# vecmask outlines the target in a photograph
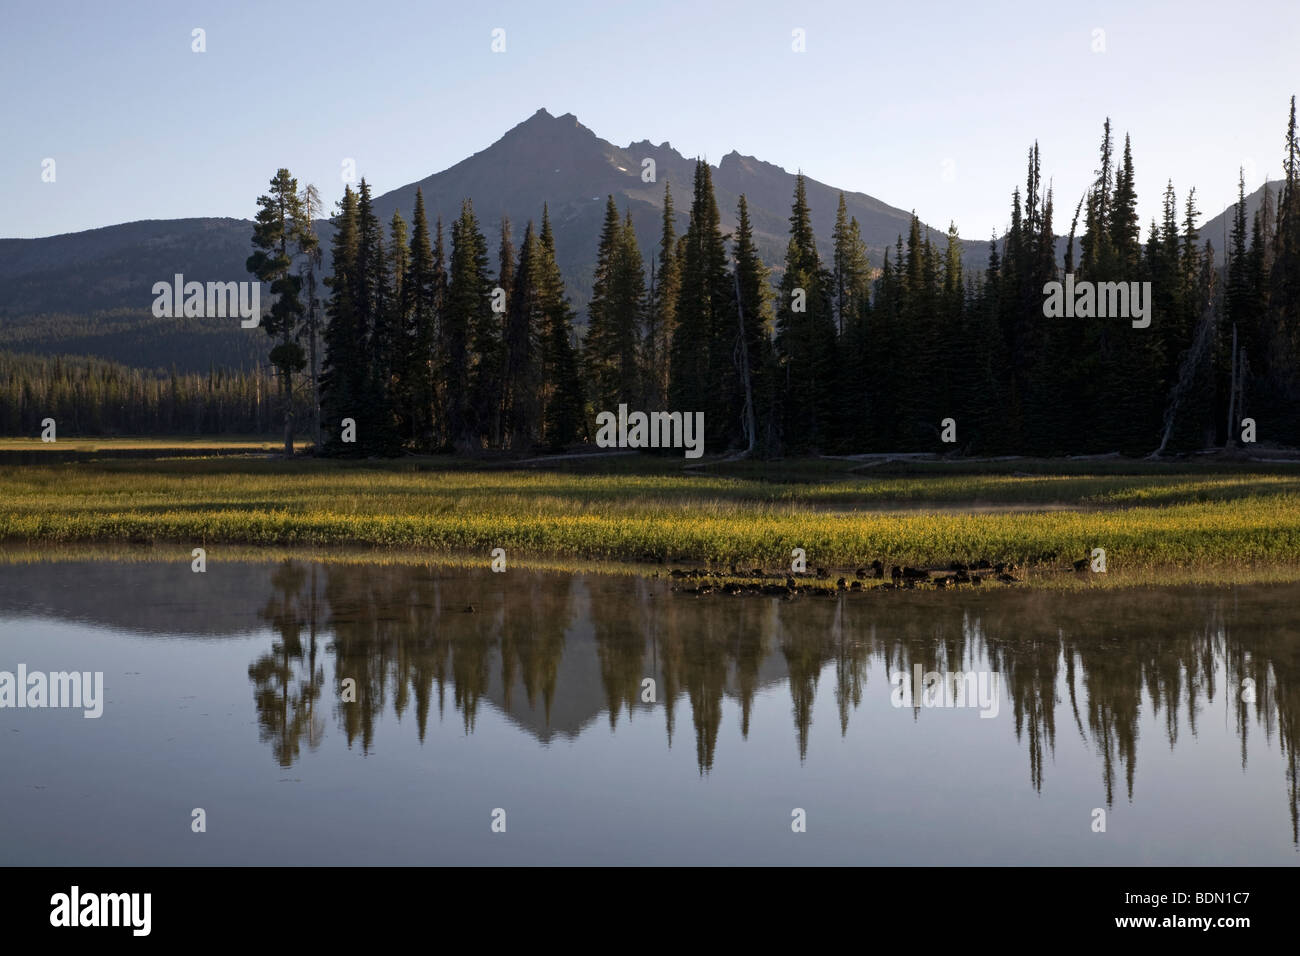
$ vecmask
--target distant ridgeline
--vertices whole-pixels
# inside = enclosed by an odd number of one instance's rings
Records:
[[[249,369],[266,363],[265,341],[260,337],[240,333],[239,322],[220,318],[154,317],[147,302],[143,307],[81,313],[43,313],[0,318],[0,349],[43,355],[91,355],[133,367],[186,372],[206,371],[210,368]]]
[[[773,263],[772,167],[730,154],[719,168],[697,160],[688,189],[671,150],[645,143],[618,150],[562,117],[529,120],[485,153],[527,147],[547,161],[591,146],[590,156],[562,174],[608,188],[598,231],[595,204],[531,208],[511,221],[497,201],[488,239],[468,198],[452,218],[446,184],[459,184],[462,195],[490,196],[473,161],[375,199],[363,178],[325,222],[316,191],[278,170],[239,251],[245,273],[215,276],[183,261],[138,278],[144,288],[175,273],[227,283],[251,279],[263,283],[261,332],[229,318],[157,317],[145,311],[33,317],[13,308],[36,295],[0,264],[0,291],[8,297],[0,346],[30,353],[37,338],[62,350],[105,353],[92,345],[118,340],[133,364],[151,364],[177,336],[189,336],[188,354],[228,367],[261,368],[215,381],[198,366],[173,387],[143,374],[115,405],[103,393],[127,372],[89,363],[62,367],[10,356],[0,368],[0,430],[31,435],[44,416],[59,418],[61,436],[89,427],[165,431],[190,427],[199,391],[231,388],[242,430],[320,433],[324,454],[354,456],[496,449],[522,453],[596,441],[599,413],[621,407],[704,418],[704,454],[743,450],[758,455],[908,451],[1040,455],[1191,450],[1250,441],[1300,444],[1300,153],[1293,96],[1284,144],[1282,181],[1246,197],[1244,178],[1229,218],[1202,235],[1194,188],[1180,200],[1169,183],[1161,216],[1141,239],[1134,168],[1128,136],[1120,152],[1105,121],[1096,181],[1073,208],[1059,209],[1032,146],[1024,185],[1012,194],[1009,231],[972,264],[972,247],[952,228],[937,242],[914,214],[900,221],[870,197],[840,194],[833,220],[828,188],[796,176],[781,265]],[[569,248],[569,260],[591,262],[577,279],[559,268],[557,235],[573,236],[577,221],[594,237],[594,260]],[[235,257],[225,223],[195,233],[228,260]],[[268,366],[275,375],[275,415],[265,413]],[[677,171],[659,182],[639,153]],[[190,390],[189,413],[168,396]],[[882,227],[901,228],[893,243],[879,241]]]

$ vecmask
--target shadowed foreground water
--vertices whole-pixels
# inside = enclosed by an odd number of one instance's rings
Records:
[[[98,720],[71,709],[0,709],[0,864],[402,863],[1297,864],[1297,743],[1300,732],[1300,586],[1108,591],[842,595],[838,598],[692,597],[672,592],[664,579],[294,562],[211,564],[203,575],[180,563],[87,562],[0,567],[0,671],[104,671],[106,703]],[[939,692],[923,688],[929,672],[973,672],[962,706],[929,706]],[[206,811],[206,833],[191,832],[193,809]],[[495,811],[504,810],[505,832],[492,832]]]

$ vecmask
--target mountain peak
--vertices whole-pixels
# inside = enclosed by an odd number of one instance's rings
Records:
[[[518,126],[544,125],[572,126],[583,128],[575,114],[568,112],[557,116],[549,112],[548,108],[540,107],[529,118],[516,125]]]
[[[603,197],[612,194],[631,215],[642,247],[648,249],[662,231],[662,195],[670,182],[677,197],[679,220],[686,219],[695,158],[682,156],[666,139],[657,146],[643,138],[623,148],[601,138],[570,112],[556,115],[544,107],[536,109],[492,144],[440,172],[373,197],[373,212],[384,221],[396,210],[409,217],[419,188],[430,219],[454,220],[465,198],[472,199],[484,231],[494,235],[500,218],[508,218],[520,228],[548,207],[554,231],[557,258],[579,315],[585,308],[603,223]],[[205,273],[216,275],[245,275],[249,223],[207,219],[110,227],[99,232],[28,241],[21,250],[7,245],[0,261],[0,346],[6,343],[2,326],[9,315],[94,311],[137,307],[138,283],[120,281],[127,261],[135,276]],[[745,193],[759,253],[771,265],[782,262],[786,249],[793,176],[773,165],[733,149],[724,156],[714,182],[724,228],[729,228],[739,193]],[[907,213],[861,194],[847,195],[848,209],[859,221],[864,242],[877,251],[890,246],[911,222]],[[824,244],[833,227],[836,197],[831,189],[809,181],[814,226]],[[236,366],[248,356],[246,342],[232,337],[225,360]],[[173,354],[135,349],[135,356],[150,356],[148,366],[167,366]],[[655,160],[655,176],[643,180],[646,158]]]
[[[672,147],[670,142],[667,140],[656,146],[653,142],[648,139],[630,142],[627,149],[632,150],[639,149],[654,152],[675,152]]]
[[[513,130],[524,128],[540,128],[553,125],[557,122],[557,118],[544,107],[538,109],[526,119],[516,124],[512,129]]]
[[[722,157],[718,164],[720,171],[723,167],[732,166],[738,164],[741,168],[751,172],[757,169],[772,170],[782,175],[789,175],[788,171],[779,166],[759,159],[752,155],[741,154],[738,150],[733,149]]]
[[[525,120],[519,123],[507,132],[502,139],[512,139],[515,134],[524,134],[535,138],[539,137],[553,141],[562,140],[567,136],[575,133],[584,134],[584,138],[595,138],[595,134],[579,122],[575,114],[567,113],[557,116],[542,107]]]

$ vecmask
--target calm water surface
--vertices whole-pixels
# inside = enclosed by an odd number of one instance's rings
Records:
[[[103,671],[106,703],[97,721],[70,709],[0,708],[0,864],[846,863],[850,864],[1298,864],[1297,748],[1300,731],[1300,586],[1089,592],[887,593],[824,598],[702,597],[673,593],[665,579],[361,565],[214,563],[197,575],[185,563],[101,562],[0,566],[0,671]],[[938,690],[911,694],[919,672],[960,672],[996,696],[933,707]],[[191,832],[192,809],[205,809],[207,832]],[[496,809],[505,810],[505,833],[492,832]],[[792,832],[796,807],[804,812],[806,832]]]

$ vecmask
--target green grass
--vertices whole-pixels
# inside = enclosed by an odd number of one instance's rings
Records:
[[[152,542],[289,548],[354,547],[481,556],[498,546],[514,557],[556,558],[575,563],[677,561],[774,569],[788,567],[792,547],[805,548],[810,567],[853,568],[878,557],[887,563],[938,565],[954,560],[1008,561],[1049,572],[1104,547],[1112,574],[1203,575],[1265,569],[1270,577],[1300,577],[1300,470],[1282,466],[1164,466],[1156,470],[1092,462],[1092,471],[963,474],[949,467],[908,466],[909,475],[854,471],[852,463],[818,461],[684,470],[680,461],[631,458],[543,469],[461,461],[337,462],[215,457],[155,460],[99,460],[0,466],[0,541],[28,545]]]

